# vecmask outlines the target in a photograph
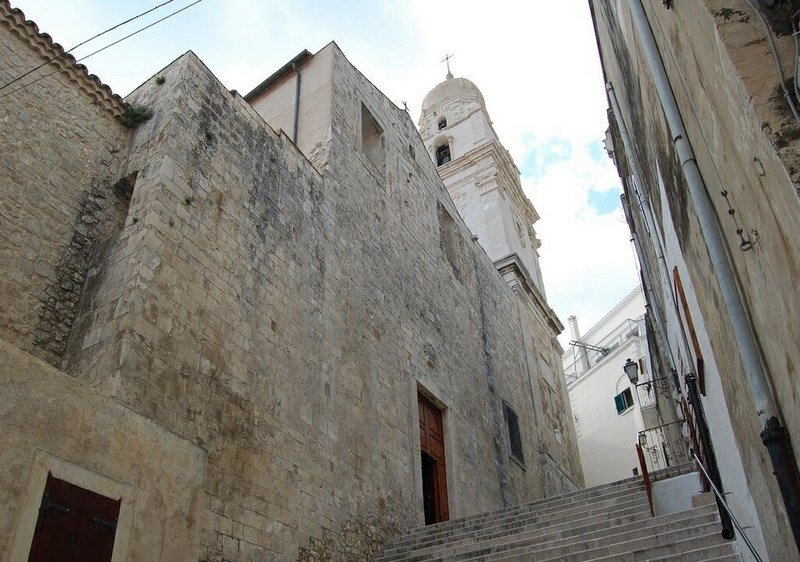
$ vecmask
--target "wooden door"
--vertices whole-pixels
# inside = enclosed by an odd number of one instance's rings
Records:
[[[449,520],[448,498],[447,494],[445,453],[443,427],[441,410],[422,394],[418,394],[418,401],[422,463],[423,496],[426,524],[434,523]]]
[[[56,478],[49,474],[44,492],[28,561],[33,562],[110,562],[112,555],[117,521],[121,500],[113,500]]]

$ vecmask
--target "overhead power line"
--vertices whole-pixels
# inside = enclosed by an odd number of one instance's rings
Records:
[[[0,92],[6,88],[59,58],[92,41],[112,31],[133,21],[158,9],[174,1],[175,0],[168,0],[148,10],[115,25],[81,42],[62,53],[49,59],[37,66],[31,69],[0,87]]]
[[[201,0],[195,0],[195,1],[147,25],[93,52],[86,55],[75,61],[76,65],[92,56],[120,43],[176,15],[203,1]],[[62,67],[55,70],[47,74],[29,82],[15,89],[0,95],[0,99],[26,88],[58,72],[64,68]]]
[[[152,27],[203,1],[201,0],[197,0],[180,9],[175,11],[160,19],[129,34],[124,37],[105,46],[77,60],[76,63],[80,62],[111,47]]]

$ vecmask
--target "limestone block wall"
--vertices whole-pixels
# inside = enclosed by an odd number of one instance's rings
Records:
[[[108,273],[95,292],[95,313],[87,317],[87,333],[98,334],[68,356],[69,371],[208,451],[204,515],[200,523],[202,560],[339,560],[370,557],[393,535],[422,521],[417,392],[421,387],[444,407],[451,517],[456,517],[544,495],[544,477],[537,464],[531,383],[527,376],[515,298],[458,217],[407,115],[392,105],[333,47],[334,98],[330,158],[322,176],[286,137],[275,134],[241,98],[228,92],[192,53],[185,55],[129,97],[152,108],[153,118],[136,129],[123,173],[137,175],[128,218]],[[384,130],[385,169],[376,169],[360,147],[362,103]],[[519,415],[527,467],[510,462],[501,401],[511,404]],[[445,249],[439,205],[454,218],[456,250],[451,256]]]
[[[2,409],[12,431],[5,439],[11,483],[2,489],[13,508],[0,523],[0,541],[15,542],[48,462],[103,489],[118,481],[138,512],[123,542],[130,560],[368,560],[395,534],[423,522],[417,392],[424,392],[444,409],[450,515],[456,517],[544,496],[548,485],[540,461],[534,403],[539,392],[528,375],[517,300],[459,218],[408,115],[393,105],[331,45],[326,50],[332,95],[330,130],[313,149],[326,157],[321,174],[285,135],[274,132],[241,97],[228,91],[192,53],[185,54],[125,100],[151,109],[153,118],[130,131],[118,123],[122,103],[78,68],[57,73],[24,90],[25,97],[4,96],[0,128],[2,189],[0,336],[9,343],[1,355],[13,389]],[[42,49],[57,49],[3,2],[0,40],[17,67],[39,63]],[[512,462],[503,412],[504,402],[518,412],[525,466]],[[364,153],[361,125],[366,114],[382,129],[379,164]],[[41,356],[64,372],[47,369],[25,352]],[[118,436],[128,428],[130,450]],[[89,476],[50,457],[87,469]],[[77,419],[58,424],[66,410]]]
[[[456,494],[464,494],[464,506],[457,513],[467,514],[487,509],[497,496],[472,496],[469,483],[474,474],[484,474],[489,482],[498,480],[493,464],[501,466],[499,495],[515,501],[541,493],[538,471],[530,467],[516,489],[502,483],[522,469],[509,461],[500,401],[506,400],[519,412],[524,438],[533,445],[535,432],[530,381],[526,372],[523,341],[515,297],[506,286],[480,245],[471,239],[425,150],[409,116],[391,103],[339,53],[334,62],[334,92],[332,160],[338,168],[331,175],[340,180],[355,176],[364,187],[357,191],[336,190],[352,197],[348,207],[370,209],[363,236],[370,237],[369,232],[380,232],[380,236],[372,235],[382,254],[393,256],[386,268],[414,272],[413,278],[400,277],[402,291],[397,294],[397,305],[409,322],[417,323],[416,334],[407,332],[403,345],[407,353],[419,356],[428,343],[437,353],[436,370],[425,377],[453,398],[452,415],[464,417],[453,431],[459,440],[454,454],[470,450],[469,472],[463,472],[463,486],[457,486]],[[367,163],[351,157],[359,152],[356,113],[361,100],[384,129],[386,152],[384,174],[378,173]],[[450,261],[442,243],[441,224],[437,217],[437,205],[442,205],[456,222],[458,244],[456,256]],[[486,463],[479,456],[488,454],[490,442],[495,463]],[[408,373],[415,379],[427,371],[418,367]],[[473,404],[483,404],[484,411],[475,413]],[[403,255],[397,255],[397,247],[407,248]],[[533,447],[525,456],[533,462]]]
[[[0,200],[0,296],[0,337],[59,366],[88,280],[103,261],[106,246],[119,230],[119,215],[124,213],[126,194],[111,188],[122,177],[117,173],[118,155],[125,147],[129,133],[116,117],[124,111],[122,101],[82,68],[70,66],[74,59],[66,55],[0,91]],[[23,73],[64,52],[48,36],[39,34],[37,28],[4,0],[0,4],[0,83],[6,84]]]
[[[206,455],[202,449],[92,389],[8,343],[0,341],[0,423],[3,428],[0,439],[0,501],[4,507],[0,515],[0,559],[10,562],[27,562],[48,473],[111,498],[122,500],[115,536],[114,559],[122,562],[179,560],[188,562],[198,560]]]
[[[800,354],[796,336],[800,321],[793,312],[800,303],[800,290],[796,282],[800,253],[796,236],[789,235],[800,227],[800,208],[796,191],[797,126],[782,95],[764,29],[745,2],[705,2],[676,4],[668,11],[658,1],[644,3],[701,169],[712,200],[762,346],[777,401],[797,452],[798,422],[797,385]],[[658,100],[627,9],[593,2],[606,78],[613,83],[627,126],[635,140],[635,156],[643,176],[640,180],[658,221],[671,216],[673,225],[659,224],[662,232],[674,231],[708,332],[707,355],[713,355],[720,374],[722,395],[708,401],[725,404],[740,452],[749,494],[762,522],[765,542],[773,560],[794,559],[785,515],[764,448],[760,441],[757,417],[730,326],[687,191]],[[756,229],[759,241],[751,251],[742,252],[723,189],[746,235]],[[786,75],[790,77],[794,52],[791,37],[784,35],[777,42]],[[736,452],[720,450],[722,476],[735,462],[726,463],[725,456]],[[708,409],[713,438],[714,409]],[[651,266],[655,271],[659,262],[653,257]]]

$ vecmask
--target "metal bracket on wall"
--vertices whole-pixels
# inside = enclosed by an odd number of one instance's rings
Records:
[[[62,505],[55,502],[50,499],[48,493],[44,492],[43,496],[39,511],[40,514],[44,514],[46,512],[51,508],[63,513],[67,513],[71,510],[67,507]]]

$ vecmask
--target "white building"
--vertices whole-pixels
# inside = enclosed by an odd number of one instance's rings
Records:
[[[639,432],[655,424],[655,419],[650,419],[656,411],[654,395],[644,391],[639,393],[624,372],[623,367],[629,358],[638,364],[641,382],[647,380],[650,372],[648,348],[645,327],[645,302],[641,287],[637,287],[584,335],[580,335],[576,316],[568,318],[572,342],[561,358],[568,386],[586,485],[593,486],[627,478],[639,472],[639,463],[635,447]]]

